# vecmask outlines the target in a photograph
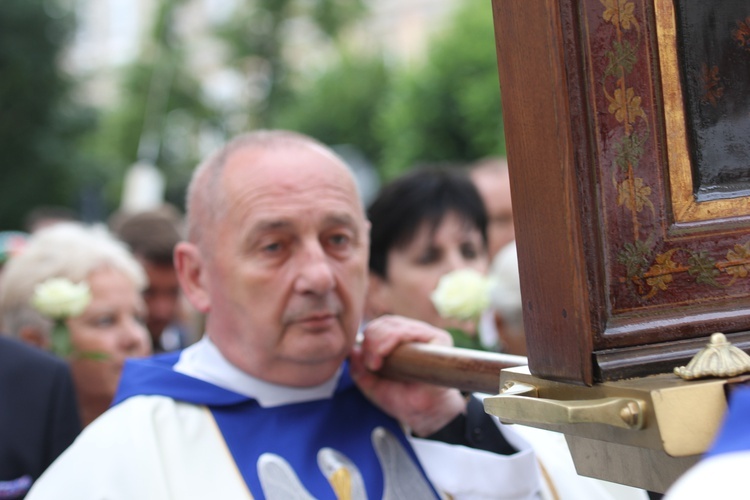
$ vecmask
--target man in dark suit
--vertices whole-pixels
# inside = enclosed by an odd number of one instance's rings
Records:
[[[41,474],[72,442],[80,431],[80,422],[72,380],[67,363],[47,353],[14,340],[0,337],[0,499],[24,498],[31,485]]]

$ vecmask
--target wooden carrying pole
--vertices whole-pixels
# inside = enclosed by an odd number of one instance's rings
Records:
[[[527,364],[527,357],[421,343],[408,343],[397,347],[391,355],[387,357],[380,373],[389,378],[398,380],[423,382],[455,388],[468,392],[479,392],[496,395],[500,389],[499,385],[501,369],[525,365]]]

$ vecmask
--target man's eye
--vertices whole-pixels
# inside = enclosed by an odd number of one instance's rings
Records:
[[[277,242],[273,242],[262,246],[262,250],[266,253],[271,253],[271,254],[280,252],[282,248],[282,247],[281,243]]]
[[[349,236],[345,234],[337,234],[330,237],[329,240],[331,244],[338,247],[347,245],[351,240]]]

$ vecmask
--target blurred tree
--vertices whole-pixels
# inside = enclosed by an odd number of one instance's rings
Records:
[[[166,199],[181,208],[184,202],[184,192],[193,169],[203,154],[198,147],[200,134],[208,128],[220,129],[219,113],[204,101],[200,84],[187,66],[183,42],[175,32],[175,14],[185,0],[158,0],[155,21],[138,59],[123,69],[119,102],[112,109],[105,113],[98,129],[87,141],[87,151],[95,158],[102,169],[108,172],[106,195],[111,209],[120,201],[123,175],[128,167],[140,160],[157,166],[166,178]]]
[[[382,177],[391,178],[419,163],[462,163],[489,155],[504,154],[505,148],[491,8],[488,2],[469,1],[462,4],[445,29],[430,41],[426,63],[414,69],[406,69],[395,82],[377,120],[376,130],[383,148],[380,166]]]
[[[82,107],[71,98],[71,82],[58,66],[60,55],[74,28],[74,17],[55,0],[3,0],[0,4],[0,141],[0,184],[2,191],[0,198],[0,229],[22,229],[23,217],[33,208],[40,205],[77,206],[86,163],[76,152],[77,139],[93,124],[93,112]]]
[[[217,35],[226,42],[230,49],[230,59],[228,63],[247,77],[254,87],[253,102],[247,103],[250,116],[249,124],[253,127],[275,127],[275,113],[290,102],[293,62],[312,57],[327,42],[334,44],[340,33],[363,15],[364,7],[362,0],[255,0],[251,2],[239,2],[236,14],[217,30]],[[302,30],[309,41],[305,46],[291,47],[290,41]]]
[[[346,53],[324,73],[302,84],[300,91],[291,95],[290,99],[278,112],[274,121],[277,127],[295,130],[310,135],[329,145],[346,144],[354,146],[371,162],[376,160],[380,154],[381,144],[376,138],[374,130],[374,118],[377,114],[390,84],[391,75],[381,56],[356,56]]]

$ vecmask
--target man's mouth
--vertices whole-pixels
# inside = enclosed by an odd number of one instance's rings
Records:
[[[337,316],[329,312],[324,313],[319,313],[307,315],[302,317],[297,320],[298,323],[308,329],[314,330],[330,328],[337,320]]]

